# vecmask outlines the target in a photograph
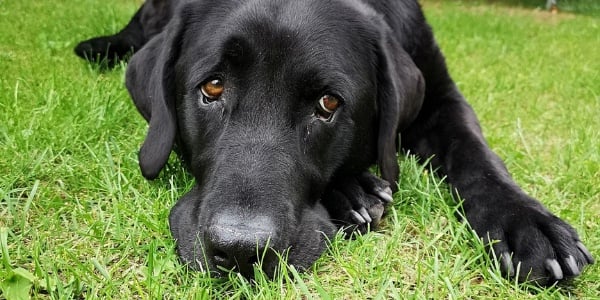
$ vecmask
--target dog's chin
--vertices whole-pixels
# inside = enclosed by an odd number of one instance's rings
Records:
[[[303,209],[300,220],[296,226],[292,226],[296,231],[284,233],[291,238],[286,244],[290,245],[285,249],[265,254],[271,258],[257,263],[268,277],[273,277],[280,264],[280,258],[287,259],[286,263],[293,266],[299,270],[305,270],[311,267],[327,248],[330,239],[335,235],[337,228],[331,221],[328,212],[322,204],[318,203],[316,205]],[[221,268],[205,256],[199,236],[199,227],[197,219],[192,216],[197,212],[194,201],[197,199],[192,191],[179,200],[172,209],[169,217],[170,229],[176,242],[177,252],[181,262],[187,265],[191,269],[203,272],[209,272],[217,276],[224,276],[228,271]],[[246,277],[252,277],[254,272],[247,270],[239,272]]]
[[[310,268],[315,261],[319,258],[326,249],[331,238],[335,235],[337,228],[332,222],[328,213],[324,206],[319,203],[313,207],[304,209],[299,226],[297,227],[298,231],[291,245],[287,263],[298,269],[303,270]]]

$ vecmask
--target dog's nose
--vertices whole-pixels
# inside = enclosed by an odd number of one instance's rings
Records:
[[[249,221],[232,219],[231,216],[217,218],[217,222],[209,227],[206,237],[205,245],[209,260],[210,258],[215,266],[219,266],[227,270],[233,270],[239,272],[245,276],[251,276],[253,273],[253,265],[259,262],[265,271],[270,270],[276,261],[277,257],[273,251],[274,241],[276,237],[274,225],[267,217],[256,217]]]

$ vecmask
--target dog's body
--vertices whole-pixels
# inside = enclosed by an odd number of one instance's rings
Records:
[[[182,260],[199,269],[235,268],[244,274],[252,274],[252,266],[263,253],[263,269],[271,273],[277,263],[275,252],[289,251],[289,262],[301,267],[309,267],[326,247],[325,240],[341,226],[364,231],[368,225],[376,226],[396,184],[398,173],[396,153],[400,148],[429,160],[464,200],[464,216],[485,242],[498,241],[491,246],[504,272],[512,276],[520,263],[519,279],[548,283],[577,275],[594,260],[572,227],[553,215],[536,200],[526,195],[512,180],[502,161],[487,147],[475,115],[448,74],[444,59],[416,1],[348,0],[247,0],[147,1],[120,34],[83,41],[75,50],[81,56],[92,60],[102,56],[112,64],[133,49],[135,53],[128,66],[126,84],[139,111],[149,122],[148,134],[139,155],[143,175],[151,180],[159,174],[174,145],[197,182],[196,187],[177,202],[170,215],[170,225]],[[377,163],[383,180],[368,173],[368,167]]]

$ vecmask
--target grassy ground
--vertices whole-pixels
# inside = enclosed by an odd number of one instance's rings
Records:
[[[260,276],[252,284],[234,275],[224,280],[184,270],[177,261],[166,218],[171,206],[191,185],[191,181],[173,160],[173,167],[155,182],[146,182],[138,172],[136,154],[145,132],[145,124],[132,105],[123,86],[123,68],[103,73],[77,59],[70,51],[77,41],[94,35],[111,33],[123,26],[139,4],[132,0],[37,1],[29,0],[0,2],[0,298],[17,299],[21,295],[37,298],[131,299],[271,298],[376,299],[503,298],[520,299],[597,298],[600,288],[599,267],[587,268],[582,276],[569,284],[543,289],[503,280],[465,225],[453,218],[454,206],[444,185],[410,157],[402,159],[400,190],[381,230],[350,241],[337,239],[310,272],[300,274],[289,268],[271,282]],[[515,178],[527,191],[577,228],[592,253],[600,257],[600,117],[600,18],[595,0],[565,1],[565,8],[556,16],[529,5],[515,5],[515,1],[472,1],[454,2],[428,1],[423,4],[456,80],[478,114],[491,146],[505,159]]]

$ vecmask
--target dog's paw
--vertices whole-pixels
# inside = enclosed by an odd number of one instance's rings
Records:
[[[364,172],[358,175],[340,178],[336,179],[330,186],[323,196],[322,200],[330,215],[334,223],[343,228],[346,233],[350,233],[357,231],[363,233],[371,229],[376,228],[380,221],[386,205],[393,201],[392,191],[387,181],[383,180],[368,172]]]
[[[90,62],[99,64],[111,68],[115,66],[119,61],[124,59],[129,55],[133,53],[133,46],[130,45],[125,41],[120,40],[117,36],[104,36],[90,39],[79,43],[74,49],[75,54],[82,58],[87,60]]]
[[[595,263],[592,255],[580,240],[577,233],[573,227],[551,213],[535,200],[524,196],[525,202],[509,203],[490,205],[484,208],[479,207],[477,211],[466,212],[469,223],[489,247],[499,264],[502,273],[511,277],[517,277],[520,282],[532,282],[542,285],[550,285],[556,282],[574,277],[580,274],[586,265]]]

